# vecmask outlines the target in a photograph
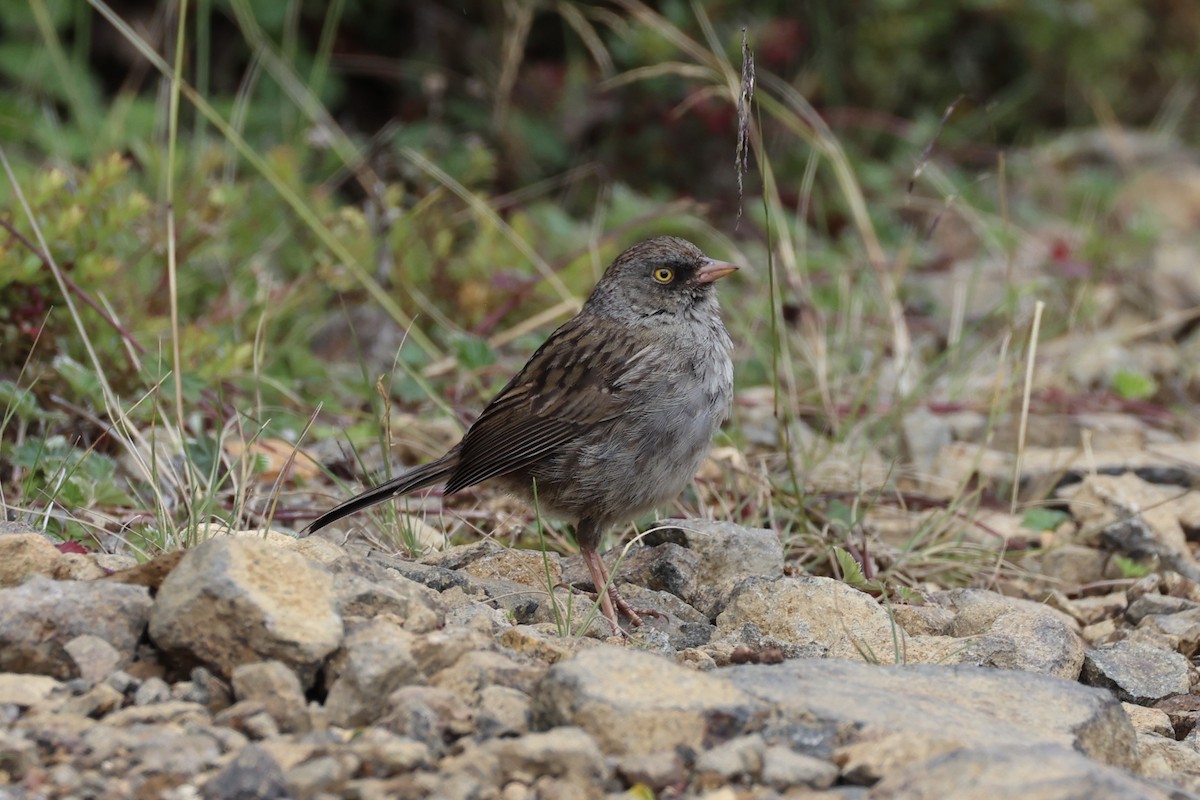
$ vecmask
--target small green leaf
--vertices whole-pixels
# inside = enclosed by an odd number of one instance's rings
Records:
[[[1041,507],[1034,507],[1025,510],[1022,516],[1021,525],[1027,529],[1037,531],[1051,531],[1055,529],[1063,522],[1070,518],[1069,514],[1061,510]]]
[[[117,506],[126,507],[133,505],[133,499],[126,490],[112,480],[98,482],[91,488],[92,498],[92,504],[105,507]]]
[[[1113,555],[1112,562],[1120,571],[1123,578],[1128,578],[1137,579],[1146,576],[1151,571],[1149,566],[1120,555]]]
[[[834,554],[843,577],[843,582],[851,586],[860,587],[868,584],[860,565],[849,552],[843,548],[834,546]]]
[[[47,487],[47,491],[52,497],[55,502],[72,510],[86,508],[90,502],[87,480],[79,476],[73,476],[54,487]]]
[[[1140,400],[1150,398],[1158,392],[1158,385],[1154,378],[1139,372],[1125,370],[1121,370],[1114,375],[1112,381],[1114,391],[1122,398],[1128,400]]]

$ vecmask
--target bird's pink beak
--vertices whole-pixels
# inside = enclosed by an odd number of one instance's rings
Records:
[[[738,266],[725,262],[710,259],[696,272],[696,280],[700,283],[710,283],[729,275],[738,270]]]

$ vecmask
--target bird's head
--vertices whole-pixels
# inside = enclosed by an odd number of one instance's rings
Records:
[[[639,242],[621,253],[607,269],[588,300],[588,306],[605,313],[630,313],[639,317],[652,317],[667,314],[682,314],[701,304],[715,302],[714,282],[738,270],[737,266],[710,258],[692,243],[678,237],[664,236]]]

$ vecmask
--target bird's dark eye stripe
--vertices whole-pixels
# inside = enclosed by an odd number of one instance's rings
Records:
[[[685,261],[665,261],[657,263],[651,270],[650,273],[652,277],[659,278],[659,273],[665,270],[670,272],[675,280],[686,279],[690,277],[695,271],[695,265]]]

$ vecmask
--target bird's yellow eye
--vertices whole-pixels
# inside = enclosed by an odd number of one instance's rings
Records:
[[[674,279],[674,272],[671,268],[661,267],[654,270],[652,276],[655,281],[661,284],[668,284]]]

